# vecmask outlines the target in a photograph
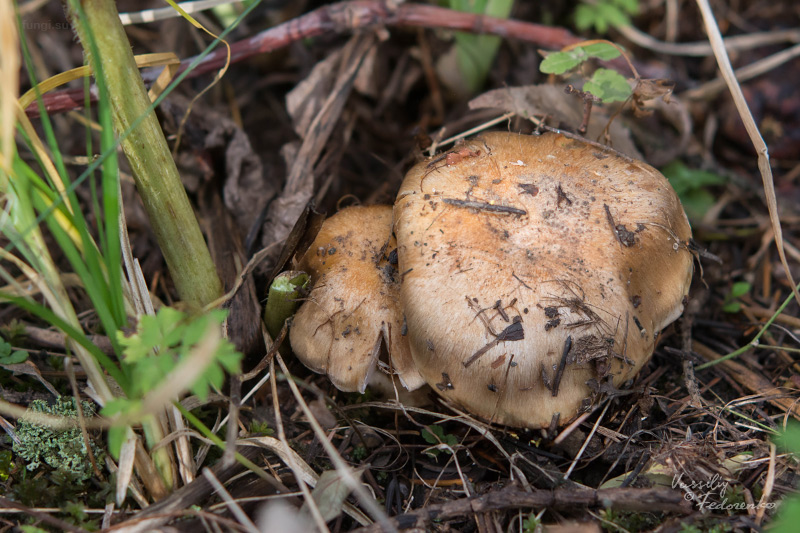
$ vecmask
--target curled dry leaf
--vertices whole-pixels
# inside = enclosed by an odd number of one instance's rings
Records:
[[[241,235],[245,235],[267,203],[277,192],[276,184],[265,178],[261,157],[253,149],[248,134],[226,114],[213,109],[207,109],[200,113],[196,112],[189,115],[185,130],[184,143],[194,149],[188,152],[180,152],[179,159],[185,184],[194,193],[200,188],[199,180],[211,180],[218,163],[225,168],[223,193],[226,207],[235,218]],[[183,119],[189,108],[190,101],[182,96],[174,94],[162,104],[162,109],[168,119],[176,125]],[[211,161],[210,157],[223,154],[221,161]]]

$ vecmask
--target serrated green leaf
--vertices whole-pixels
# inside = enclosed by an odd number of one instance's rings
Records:
[[[542,73],[549,74],[555,74],[560,75],[580,65],[586,58],[582,48],[579,47],[566,52],[554,52],[547,55],[540,64],[539,69]]]
[[[208,317],[203,316],[201,317],[196,317],[185,324],[182,333],[180,340],[182,351],[184,353],[192,346],[200,341],[208,330],[209,326],[209,322]]]
[[[609,43],[602,42],[580,47],[583,49],[587,56],[594,57],[603,60],[612,60],[622,55],[619,49]]]
[[[124,347],[125,362],[129,365],[132,378],[131,397],[140,398],[161,384],[184,357],[191,357],[193,349],[202,339],[210,328],[219,328],[228,311],[215,310],[203,315],[191,316],[171,308],[164,307],[154,316],[143,316],[137,326],[136,333],[119,341]],[[232,373],[239,371],[242,356],[228,340],[222,340],[217,346],[213,360],[196,381],[189,386],[190,391],[205,400],[212,389],[218,389],[223,385],[226,370]]]
[[[116,398],[107,402],[105,406],[104,405],[100,412],[104,417],[112,417],[116,415],[129,409],[131,404],[130,400],[123,398]]]
[[[620,74],[612,69],[597,69],[591,79],[583,85],[583,90],[590,93],[599,98],[604,102],[625,101],[630,95],[632,91],[626,79]]]

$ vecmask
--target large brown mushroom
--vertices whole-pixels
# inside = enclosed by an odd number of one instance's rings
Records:
[[[515,426],[546,427],[555,419],[562,424],[590,405],[599,393],[612,391],[633,376],[651,356],[658,333],[681,314],[691,279],[694,260],[688,248],[691,230],[677,196],[665,178],[653,168],[599,145],[552,132],[537,136],[490,133],[468,141],[436,159],[416,165],[406,176],[394,205],[393,226],[397,240],[399,305],[379,320],[394,330],[404,314],[408,335],[392,341],[392,350],[402,351],[407,340],[417,371],[439,394],[486,420]],[[366,305],[366,293],[350,294],[360,283],[354,279],[336,286],[331,276],[317,276],[336,297]],[[345,381],[361,391],[361,382],[334,377],[330,356],[324,368],[338,386]],[[368,247],[374,252],[390,240],[388,229]],[[395,293],[379,283],[380,302],[389,302]],[[291,341],[299,354],[304,335],[293,329]],[[312,247],[306,265],[324,256]],[[304,304],[294,324],[312,303],[320,290],[315,287],[311,302]],[[404,378],[410,389],[420,380]],[[334,320],[336,308],[324,311]],[[353,229],[366,226],[356,218]],[[368,260],[377,269],[380,260]],[[337,335],[336,326],[326,334]]]
[[[553,133],[537,136],[491,133],[468,142],[438,160],[417,165],[406,175],[395,204],[394,220],[402,278],[401,303],[407,319],[412,352],[418,371],[439,393],[485,419],[516,426],[544,427],[559,413],[562,423],[575,415],[594,394],[609,386],[619,386],[635,374],[653,353],[657,333],[680,315],[691,279],[693,260],[685,245],[692,234],[679,200],[665,178],[652,167],[597,145]]]

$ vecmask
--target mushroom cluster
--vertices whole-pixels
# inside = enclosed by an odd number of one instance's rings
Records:
[[[289,336],[294,353],[311,369],[325,374],[342,390],[363,392],[373,371],[380,365],[410,391],[426,383],[441,395],[475,415],[495,423],[534,428],[567,423],[602,393],[613,390],[635,375],[652,355],[659,332],[681,314],[693,272],[693,258],[688,246],[691,228],[675,192],[658,170],[605,147],[553,132],[535,136],[491,132],[462,144],[435,159],[419,163],[408,172],[393,206],[350,207],[329,218],[296,267],[310,273],[314,288],[296,316]],[[384,346],[389,357],[380,358]]]

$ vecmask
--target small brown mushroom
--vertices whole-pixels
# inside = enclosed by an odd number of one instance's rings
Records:
[[[396,268],[396,244],[391,232],[392,207],[388,206],[358,207],[345,208],[325,221],[317,237],[297,264],[297,268],[310,274],[313,289],[295,316],[290,333],[291,347],[303,363],[314,371],[327,374],[335,386],[341,390],[363,392],[378,362],[382,344],[386,345],[391,361],[391,368],[407,389],[419,388],[424,382],[413,364],[407,339],[403,335],[403,315],[399,307],[399,275]]]
[[[546,427],[556,415],[562,425],[588,405],[594,393],[611,391],[633,376],[651,356],[658,333],[680,315],[692,276],[693,259],[685,245],[691,237],[690,226],[674,190],[656,169],[601,146],[555,133],[531,136],[491,132],[465,143],[450,153],[465,155],[420,163],[408,172],[393,208],[400,271],[404,273],[400,298],[408,325],[408,336],[417,370],[438,393],[486,420],[515,426]]]

